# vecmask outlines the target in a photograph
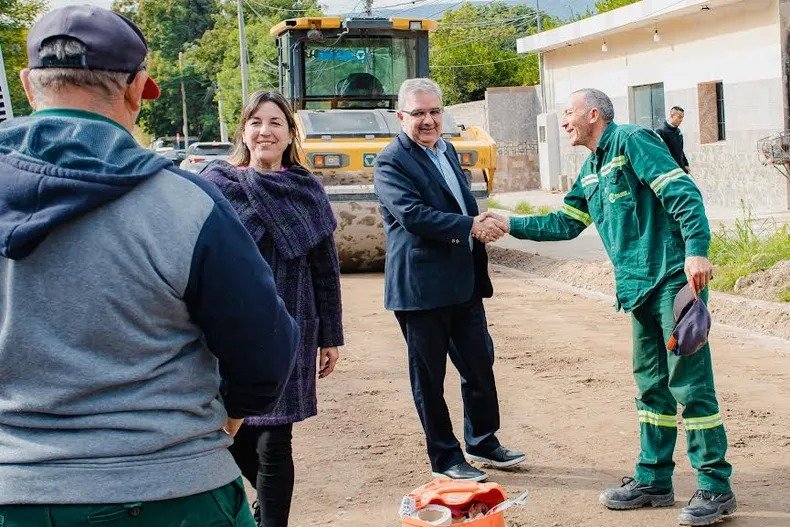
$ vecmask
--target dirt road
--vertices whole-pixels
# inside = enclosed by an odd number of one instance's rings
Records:
[[[677,446],[675,485],[677,503],[674,508],[618,512],[607,511],[596,502],[600,490],[632,472],[638,441],[630,352],[630,322],[624,314],[614,312],[608,298],[500,267],[493,269],[495,297],[485,303],[497,356],[495,365],[503,426],[499,435],[504,444],[526,451],[528,461],[513,471],[489,470],[490,476],[511,494],[526,489],[532,494],[528,505],[507,515],[508,527],[545,526],[675,526],[678,511],[694,491],[695,481],[685,454],[685,442],[681,432]],[[319,383],[319,416],[295,426],[296,486],[291,526],[399,527],[396,511],[402,495],[431,479],[422,433],[410,395],[404,344],[393,316],[382,308],[383,275],[344,275],[343,280],[346,340],[337,372]],[[787,341],[755,337],[742,331],[714,326],[712,340],[718,392],[730,442],[729,458],[735,468],[734,483],[741,508],[728,526],[790,526],[790,346]],[[449,366],[446,391],[457,434],[462,430],[457,372]]]

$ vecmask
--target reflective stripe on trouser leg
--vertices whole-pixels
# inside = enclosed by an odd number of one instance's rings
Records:
[[[658,322],[648,309],[643,306],[634,310],[632,314],[633,344],[633,371],[638,393],[636,403],[640,425],[640,451],[634,474],[635,479],[642,483],[661,488],[670,488],[672,484],[672,475],[674,467],[673,456],[677,434],[677,423],[676,418],[677,404],[668,387],[669,375],[661,328]]]
[[[676,401],[683,406],[682,416],[687,439],[688,453],[691,465],[697,472],[698,488],[722,493],[730,491],[731,465],[726,461],[727,439],[716,396],[712,367],[710,346],[706,345],[693,355],[678,357],[671,353],[666,354],[669,371],[669,389]],[[685,283],[685,277],[681,277],[662,287],[659,309],[665,340],[670,337],[674,324],[672,304],[676,293]],[[707,289],[699,295],[707,303]]]

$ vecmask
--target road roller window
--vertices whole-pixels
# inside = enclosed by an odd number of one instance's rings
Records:
[[[398,88],[403,81],[416,76],[416,40],[411,38],[379,37],[375,38],[355,37],[333,41],[311,42],[306,43],[305,82],[309,109],[329,106],[343,108],[393,108],[397,97]]]

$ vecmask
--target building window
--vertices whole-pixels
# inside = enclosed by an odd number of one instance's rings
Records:
[[[654,130],[662,126],[666,118],[664,99],[664,87],[663,83],[645,85],[631,87],[631,94],[632,122],[638,125],[646,127]]]
[[[718,140],[722,141],[726,139],[724,104],[723,86],[723,82],[717,82],[716,85],[717,111],[717,122]]]
[[[700,142],[702,145],[726,140],[726,126],[724,100],[723,83],[720,81],[698,83],[699,124],[700,130]]]

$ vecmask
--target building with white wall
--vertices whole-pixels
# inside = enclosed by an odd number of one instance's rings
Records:
[[[790,35],[790,0],[643,0],[637,3],[519,40],[519,53],[541,52],[543,60],[542,80],[546,115],[537,121],[547,127],[540,134],[542,151],[554,152],[559,161],[559,173],[550,186],[566,187],[589,152],[582,147],[570,147],[563,131],[555,126],[570,93],[585,86],[601,89],[613,99],[617,122],[635,123],[654,128],[662,125],[669,107],[680,106],[686,111],[682,130],[692,173],[709,204],[737,206],[742,202],[758,211],[790,209],[790,180],[771,167],[763,167],[757,153],[757,140],[788,128],[787,60]]]

